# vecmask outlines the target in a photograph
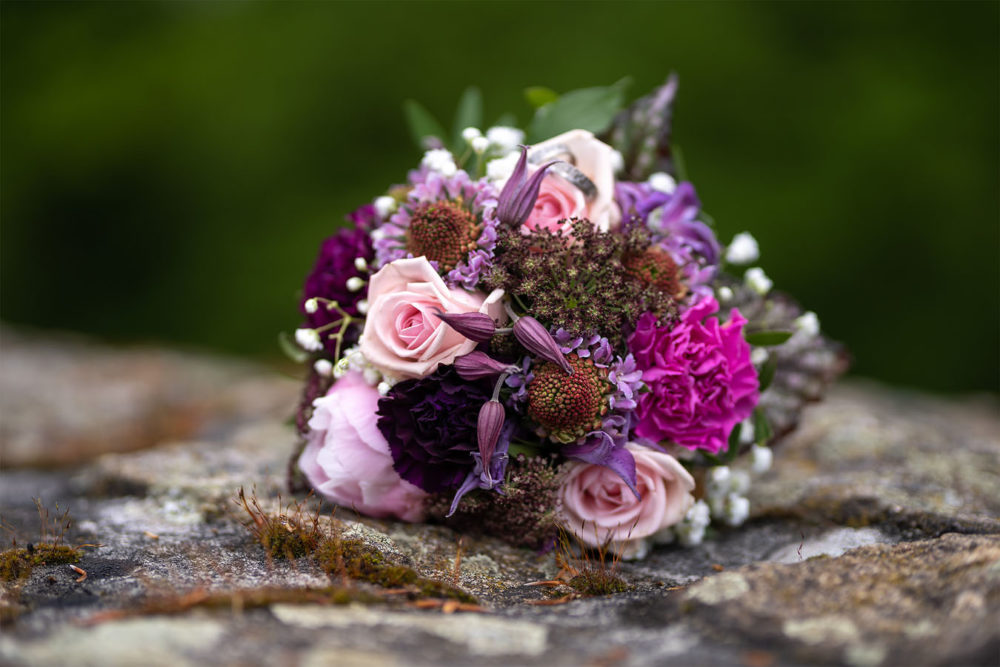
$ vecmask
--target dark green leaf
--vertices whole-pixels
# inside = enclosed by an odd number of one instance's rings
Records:
[[[561,96],[556,100],[537,109],[528,131],[528,141],[533,142],[542,141],[572,129],[582,129],[594,132],[599,132],[607,128],[623,105],[624,90],[628,83],[626,78],[610,86],[581,89],[571,91]]]
[[[304,363],[308,358],[308,353],[298,346],[287,332],[283,331],[278,334],[278,344],[283,353],[293,361],[297,363]]]
[[[459,156],[465,148],[461,134],[464,129],[470,127],[481,128],[482,120],[482,96],[480,91],[477,87],[469,86],[463,93],[459,101],[455,116],[452,137],[452,151]]]
[[[772,354],[760,370],[759,373],[759,391],[762,392],[768,388],[773,380],[775,375],[777,364],[777,360]]]
[[[770,439],[772,435],[772,430],[763,408],[757,407],[754,412],[754,438],[756,443],[760,445],[765,445]]]
[[[535,110],[547,104],[555,102],[559,97],[557,93],[550,89],[545,87],[536,86],[525,89],[524,94],[527,101]]]
[[[727,448],[721,455],[722,460],[727,464],[735,460],[740,450],[740,436],[742,429],[742,423],[737,423],[733,428],[729,436]]]
[[[418,147],[422,150],[427,149],[426,138],[435,137],[443,143],[447,136],[442,126],[421,104],[413,100],[405,100],[404,105],[404,111],[411,134]]]
[[[745,337],[749,344],[759,346],[774,346],[779,345],[785,342],[792,336],[792,332],[786,331],[760,331],[758,332],[748,333]]]

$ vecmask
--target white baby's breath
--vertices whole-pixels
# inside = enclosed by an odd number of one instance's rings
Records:
[[[386,220],[396,209],[398,204],[395,198],[388,196],[380,196],[375,199],[373,204],[379,217]]]
[[[323,347],[319,334],[315,329],[303,328],[295,330],[295,339],[299,346],[308,351],[320,351]]]
[[[809,337],[814,337],[818,335],[820,331],[820,325],[818,317],[815,312],[809,311],[795,319],[793,323],[796,330],[800,331]]]
[[[658,172],[651,175],[647,181],[648,185],[654,190],[669,194],[675,192],[677,185],[676,179],[664,172]]]
[[[482,133],[479,128],[473,127],[468,127],[462,130],[462,137],[466,142],[471,143],[475,140],[482,137]]]
[[[457,166],[450,151],[443,149],[431,149],[424,154],[421,165],[431,170],[439,173],[447,177],[453,176],[457,171]]]
[[[765,446],[754,445],[751,449],[751,467],[754,472],[759,474],[765,472],[770,469],[773,459],[773,454],[770,448]]]
[[[310,298],[305,302],[304,306],[305,310],[308,314],[312,314],[317,312],[319,306],[318,302],[316,298]]]
[[[491,146],[502,152],[511,151],[524,142],[525,137],[524,132],[516,128],[504,126],[497,126],[487,129],[486,136]]]
[[[349,291],[354,292],[360,291],[364,286],[365,282],[361,277],[353,276],[347,280],[346,286]]]
[[[320,376],[329,377],[333,372],[334,366],[328,359],[319,359],[313,365],[314,369]]]
[[[733,239],[727,248],[725,257],[727,262],[738,265],[745,265],[756,261],[760,257],[759,246],[755,238],[749,232],[742,232],[735,235]]]
[[[745,283],[752,289],[762,295],[766,295],[772,287],[773,283],[764,272],[762,268],[758,267],[753,267],[746,270],[744,277]]]
[[[516,153],[511,153],[505,157],[492,160],[488,162],[486,172],[488,180],[496,184],[505,181],[511,176],[520,156]]]
[[[489,140],[485,137],[480,136],[473,139],[470,143],[471,147],[476,154],[481,154],[485,152],[489,147]]]

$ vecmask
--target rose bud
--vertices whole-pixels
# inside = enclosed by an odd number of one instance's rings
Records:
[[[494,320],[488,315],[477,312],[455,313],[447,313],[437,310],[435,315],[458,333],[471,340],[478,342],[485,342],[490,340],[494,334],[496,327]]]
[[[518,341],[530,352],[541,358],[558,365],[569,375],[573,375],[573,369],[566,360],[558,344],[544,326],[534,318],[529,316],[522,316],[514,323],[513,332]]]

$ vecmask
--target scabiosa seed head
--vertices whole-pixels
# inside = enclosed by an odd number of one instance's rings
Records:
[[[643,251],[625,254],[622,259],[623,267],[629,276],[668,294],[676,300],[682,300],[687,295],[687,287],[681,282],[679,267],[668,251],[658,246],[651,246]]]
[[[535,366],[533,370],[534,377],[527,386],[527,414],[540,426],[540,435],[544,435],[557,442],[566,443],[572,442],[601,427],[601,418],[609,409],[606,397],[609,387],[606,369],[597,367],[591,359],[584,359],[573,353],[565,358],[573,370],[573,375],[568,375],[559,365],[549,362]]]
[[[471,251],[475,249],[477,240],[482,231],[482,226],[473,215],[458,203],[450,201],[439,201],[419,205],[413,212],[406,236],[406,248],[414,257],[426,256],[429,261],[436,261],[441,271],[450,271]]]

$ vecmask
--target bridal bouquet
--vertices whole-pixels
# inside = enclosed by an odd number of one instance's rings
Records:
[[[796,425],[803,403],[817,398],[844,366],[842,351],[820,335],[818,318],[777,291],[757,263],[759,252],[755,238],[742,232],[722,247],[670,144],[670,117],[677,84],[675,78],[623,110],[621,85],[556,94],[543,88],[527,91],[536,111],[526,133],[505,121],[482,131],[478,91],[465,92],[453,133],[447,133],[420,105],[406,107],[424,158],[405,180],[347,216],[351,224],[324,240],[300,301],[305,322],[285,344],[310,370],[296,422],[303,439],[292,461],[292,478],[330,501],[373,517],[441,521],[460,530],[486,532],[518,545],[546,549],[562,529],[586,545],[611,548],[628,557],[640,556],[657,540],[698,544],[712,521],[737,526],[748,517],[749,470],[767,470],[773,444]]]

